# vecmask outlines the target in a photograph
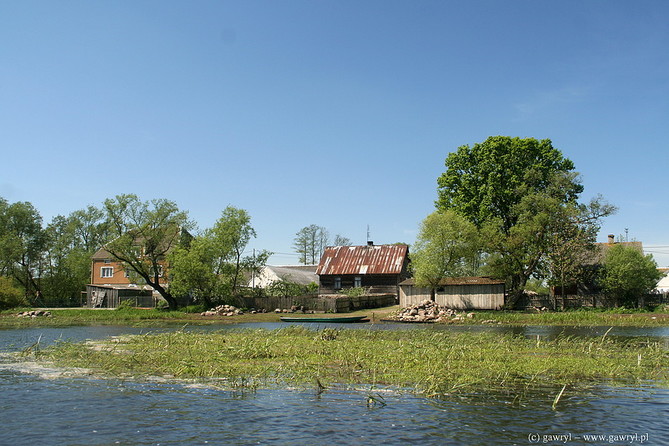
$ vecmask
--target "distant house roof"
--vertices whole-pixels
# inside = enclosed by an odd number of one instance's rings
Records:
[[[502,280],[493,279],[493,278],[485,276],[478,277],[463,277],[445,278],[441,278],[438,285],[442,286],[453,285],[495,285],[502,284],[506,283]],[[405,280],[400,283],[401,286],[411,286],[415,285],[415,280],[412,278]]]
[[[637,241],[629,242],[612,242],[610,239],[608,243],[596,243],[595,246],[596,247],[587,263],[588,264],[593,265],[602,264],[604,260],[609,249],[611,249],[613,246],[620,245],[637,250],[643,254],[643,247],[642,242]]]
[[[318,283],[318,276],[315,274],[316,270],[316,265],[311,265],[303,266],[305,265],[273,266],[268,265],[264,267],[270,270],[279,278],[288,282],[301,284],[302,285],[308,285],[314,282]]]
[[[315,273],[320,276],[329,275],[400,274],[404,271],[405,264],[408,254],[408,245],[373,245],[363,246],[338,246],[326,248]]]

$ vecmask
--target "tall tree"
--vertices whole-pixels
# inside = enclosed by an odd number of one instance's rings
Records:
[[[59,306],[81,305],[81,293],[86,283],[90,282],[90,260],[93,253],[108,240],[107,224],[104,220],[104,212],[100,209],[90,206],[86,209],[75,211],[67,217],[56,216],[47,227],[48,244],[45,256],[45,268],[42,283],[42,287],[45,301],[50,305]]]
[[[163,199],[159,199],[143,202],[135,194],[126,194],[104,201],[107,220],[115,238],[105,245],[105,249],[117,260],[121,262],[130,276],[137,276],[157,291],[166,301],[170,309],[177,309],[178,302],[165,285],[162,277],[169,274],[169,266],[166,261],[168,254],[178,246],[190,242],[189,232],[193,225],[189,220],[186,212],[180,211],[174,202]]]
[[[209,307],[239,293],[243,273],[258,273],[260,268],[265,264],[271,253],[264,250],[244,255],[248,243],[256,234],[247,211],[228,205],[213,227],[194,239],[188,248],[177,249],[170,257],[172,267],[170,276],[171,288],[176,294],[187,295]]]
[[[309,264],[313,265],[318,263],[324,251],[328,244],[329,234],[326,228],[312,224],[298,231],[294,240],[294,246],[297,252],[300,256],[299,262],[306,265]]]
[[[18,202],[10,204],[5,200],[0,198],[0,275],[7,275],[13,277],[23,288],[26,299],[33,305],[43,305],[42,293],[40,281],[42,274],[44,252],[46,247],[47,237],[42,225],[42,219],[38,211],[29,202]]]
[[[564,306],[565,292],[565,286],[575,285],[582,280],[588,280],[585,276],[589,271],[585,266],[590,263],[596,251],[596,236],[600,229],[602,218],[612,214],[616,211],[615,207],[607,203],[600,197],[595,197],[586,205],[576,205],[572,204],[558,207],[551,220],[547,251],[545,261],[549,284],[557,286]]]
[[[437,211],[427,216],[420,226],[420,230],[413,250],[412,261],[416,283],[420,286],[429,286],[432,291],[432,299],[441,279],[475,274],[476,270],[476,262],[480,248],[477,228],[468,220],[452,211]]]
[[[507,279],[511,306],[522,293],[526,282],[542,266],[553,232],[551,226],[553,217],[564,205],[576,206],[578,197],[583,190],[572,161],[564,157],[561,152],[553,147],[550,140],[496,136],[473,146],[463,146],[447,156],[445,164],[447,169],[438,179],[438,198],[436,205],[439,210],[452,210],[463,216],[485,232],[490,256],[489,265],[495,275]]]
[[[233,206],[228,206],[222,213],[221,217],[210,231],[210,236],[217,251],[218,272],[223,272],[225,267],[228,271],[228,276],[231,295],[237,294],[241,276],[244,269],[253,262],[253,256],[244,256],[243,254],[250,240],[256,237],[256,231],[251,225],[251,218],[247,211]]]

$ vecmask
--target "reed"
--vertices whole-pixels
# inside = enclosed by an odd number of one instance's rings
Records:
[[[473,391],[479,389],[529,388],[548,385],[562,388],[602,383],[626,385],[644,383],[669,387],[669,353],[660,344],[646,340],[621,342],[605,337],[598,341],[568,337],[541,341],[508,335],[434,332],[430,330],[393,331],[371,330],[329,330],[315,331],[299,326],[290,326],[280,330],[237,330],[211,333],[179,332],[126,336],[93,343],[60,343],[37,352],[38,358],[63,366],[90,369],[91,373],[108,376],[137,378],[155,376],[179,379],[198,379],[214,381],[219,385],[267,386],[284,385],[325,388],[332,385],[390,386],[432,396]]]

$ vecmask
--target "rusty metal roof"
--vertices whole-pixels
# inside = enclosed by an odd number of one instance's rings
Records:
[[[365,246],[338,246],[326,248],[322,256],[316,272],[319,275],[348,275],[381,274],[401,274],[408,254],[408,245],[367,245]]]

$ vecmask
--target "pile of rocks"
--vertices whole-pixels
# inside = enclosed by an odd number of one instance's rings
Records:
[[[51,317],[51,313],[49,311],[39,310],[32,310],[34,311],[29,311],[21,312],[16,315],[16,317],[30,318],[43,317]]]
[[[474,313],[459,313],[453,309],[444,307],[439,305],[435,302],[429,300],[425,300],[419,304],[401,309],[398,313],[390,317],[389,319],[402,322],[455,322],[474,317]]]
[[[200,314],[203,316],[232,316],[244,314],[243,311],[231,305],[220,305],[216,307]]]
[[[315,312],[312,310],[308,310],[302,305],[298,306],[294,305],[289,309],[285,309],[277,308],[273,311],[276,313],[294,313],[298,312],[305,313],[309,313],[313,314]]]

